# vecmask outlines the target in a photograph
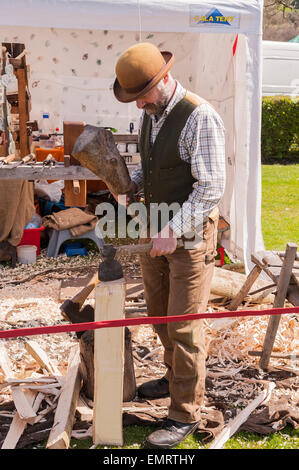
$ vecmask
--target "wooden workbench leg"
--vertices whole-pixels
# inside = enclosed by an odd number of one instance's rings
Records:
[[[297,246],[291,243],[287,243],[286,252],[283,264],[281,270],[280,275],[277,286],[277,290],[274,303],[272,308],[283,308],[292,273],[292,270],[297,251]],[[262,354],[259,365],[263,369],[267,369],[269,363],[270,357],[275,339],[279,324],[281,315],[276,315],[270,317],[265,337]]]
[[[124,351],[124,328],[120,327],[98,329],[95,331],[94,358],[95,370],[94,403],[93,436],[93,440],[94,444],[114,445],[123,446],[122,419],[123,387]],[[95,321],[102,321],[123,318],[126,292],[126,286],[124,278],[118,280],[109,282],[102,282],[96,286],[95,299]]]
[[[258,277],[262,270],[258,265],[255,265],[249,274],[244,284],[236,296],[231,302],[227,308],[229,309],[227,310],[237,310],[238,307],[242,302],[248,293],[254,283]]]

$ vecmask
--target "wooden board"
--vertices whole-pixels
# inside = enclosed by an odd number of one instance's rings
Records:
[[[46,448],[49,449],[66,449],[69,447],[73,423],[75,418],[75,413],[78,402],[81,387],[80,364],[80,352],[79,347],[77,344],[71,351],[69,358],[68,368],[66,373],[65,382],[60,395],[55,414],[54,423],[50,433]]]
[[[20,156],[24,157],[29,154],[29,150],[27,130],[27,123],[29,120],[28,101],[26,95],[27,91],[27,87],[26,70],[24,69],[17,69],[16,74],[18,82],[18,101],[19,123],[19,128],[20,150]]]
[[[27,351],[37,362],[41,367],[46,369],[49,373],[54,375],[57,379],[57,380],[62,386],[64,383],[65,379],[62,375],[58,368],[49,359],[47,355],[39,345],[36,341],[29,340],[25,342],[25,347]]]
[[[72,181],[65,181],[64,191],[64,195],[65,205],[67,206],[86,207],[87,198],[87,184],[86,180],[78,180],[74,178]],[[83,122],[74,122],[66,121],[63,123],[64,145],[64,154],[70,156],[70,165],[76,166],[80,166],[80,163],[74,158],[72,154],[73,148],[77,138],[80,136],[84,129],[85,123]]]
[[[102,181],[95,174],[86,168],[81,166],[72,165],[66,168],[63,163],[56,163],[55,167],[48,167],[44,168],[43,166],[38,164],[30,165],[24,165],[14,168],[13,165],[6,165],[0,168],[0,179],[14,179],[41,180],[39,179],[56,180],[62,179],[65,180],[72,180],[76,179],[80,180],[85,179]],[[133,172],[137,165],[134,163],[128,163],[127,166],[130,174]]]
[[[75,193],[75,187],[73,181],[67,180],[66,182],[65,180],[64,193],[64,198],[65,206],[85,207],[87,203],[87,184],[86,180],[77,180],[79,185],[79,191]]]
[[[16,446],[27,425],[27,420],[21,418],[17,412],[13,419],[11,424],[7,435],[2,445],[1,449],[14,449]],[[25,392],[28,402],[29,406],[33,406],[34,410],[34,404],[37,393],[28,390]]]
[[[124,328],[106,328],[95,330],[94,363],[95,370],[93,440],[94,444],[114,445],[123,446],[122,419],[123,385],[124,355]],[[95,306],[95,321],[113,320],[114,319],[123,318],[126,286],[124,278],[119,280],[108,282],[103,282],[97,285],[95,296],[96,301]]]

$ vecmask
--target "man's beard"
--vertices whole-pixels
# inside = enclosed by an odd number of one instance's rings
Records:
[[[169,100],[169,95],[164,92],[161,93],[161,98],[155,103],[150,103],[145,105],[144,108],[147,113],[148,114],[152,115],[161,116],[166,108],[168,104]]]
[[[160,116],[161,115],[162,115],[164,110],[166,109],[167,105],[163,104],[159,104],[158,103],[154,104],[148,104],[144,106],[144,108],[147,113],[147,114]]]

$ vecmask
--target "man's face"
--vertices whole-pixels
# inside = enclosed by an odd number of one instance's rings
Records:
[[[165,109],[168,103],[168,96],[165,91],[163,87],[159,83],[159,86],[157,86],[152,89],[147,93],[140,98],[136,99],[136,104],[139,109],[143,109],[149,114],[157,115],[161,115]]]

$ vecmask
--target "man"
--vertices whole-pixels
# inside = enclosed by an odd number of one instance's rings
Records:
[[[205,100],[187,91],[169,73],[175,57],[169,52],[161,52],[151,43],[139,43],[129,48],[120,56],[116,66],[116,76],[113,93],[120,102],[136,102],[137,107],[142,110],[139,140],[141,163],[132,176],[131,191],[136,194],[143,187],[146,206],[149,210],[157,204],[180,204],[169,223],[160,223],[155,234],[151,233],[153,245],[151,252],[140,256],[148,316],[181,315],[206,311],[216,252],[218,214],[217,206],[224,192],[225,176],[224,128],[221,118]],[[205,341],[202,321],[185,321],[157,325],[156,330],[164,347],[164,359],[167,370],[165,377],[142,384],[138,389],[139,397],[156,398],[171,395],[168,417],[162,428],[152,433],[147,439],[147,446],[159,448],[172,448],[181,442],[198,427],[205,388]],[[197,236],[192,246],[177,247],[178,239],[190,240],[190,232]]]

